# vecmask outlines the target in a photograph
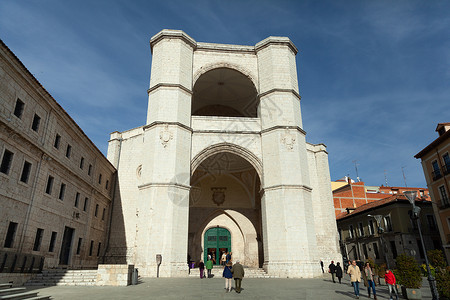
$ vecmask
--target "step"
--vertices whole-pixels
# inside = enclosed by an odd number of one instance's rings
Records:
[[[37,297],[38,292],[24,292],[26,293],[21,293],[9,295],[0,296],[0,299],[9,299],[27,299],[33,297]]]
[[[0,290],[2,289],[11,288],[13,285],[13,283],[11,282],[7,283],[4,283],[0,284]]]
[[[49,300],[51,299],[50,296],[37,296],[36,297],[28,298],[25,299],[29,300]]]
[[[26,290],[26,288],[20,287],[18,288],[14,288],[0,289],[0,296],[13,294],[16,293],[21,292],[25,290]]]

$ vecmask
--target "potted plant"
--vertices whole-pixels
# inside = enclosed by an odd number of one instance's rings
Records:
[[[422,281],[421,271],[419,266],[417,262],[414,257],[402,254],[397,257],[396,262],[396,269],[394,270],[394,274],[396,278],[398,284],[402,285],[401,286],[403,297],[407,299],[421,299],[421,293],[420,289]]]

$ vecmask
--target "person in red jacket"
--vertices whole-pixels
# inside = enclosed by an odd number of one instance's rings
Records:
[[[390,300],[392,300],[392,292],[394,292],[396,296],[396,300],[398,299],[398,291],[396,285],[396,280],[394,274],[388,269],[386,269],[385,274],[385,281],[388,286],[389,292],[389,296]]]

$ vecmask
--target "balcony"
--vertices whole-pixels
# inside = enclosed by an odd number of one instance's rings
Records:
[[[442,166],[444,167],[442,167],[444,175],[448,175],[450,172],[450,164],[448,163],[444,165]]]
[[[434,169],[436,170],[432,171],[432,175],[433,181],[437,180],[441,178],[442,178],[442,174],[440,170],[441,169]]]
[[[450,202],[448,198],[443,198],[445,199],[441,199],[437,201],[438,208],[442,210],[443,209],[449,208],[450,206]]]

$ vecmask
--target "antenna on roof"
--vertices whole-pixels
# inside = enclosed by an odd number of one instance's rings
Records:
[[[388,184],[387,175],[385,174],[387,174],[386,170],[384,170],[385,184],[386,186],[390,186]]]
[[[401,167],[404,180],[405,186],[406,187],[407,187],[406,178],[404,170],[405,167],[403,166]]]
[[[360,182],[360,178],[359,177],[357,165],[358,165],[357,162],[357,160],[355,160],[351,161],[355,164],[355,168],[357,177],[357,182]]]

